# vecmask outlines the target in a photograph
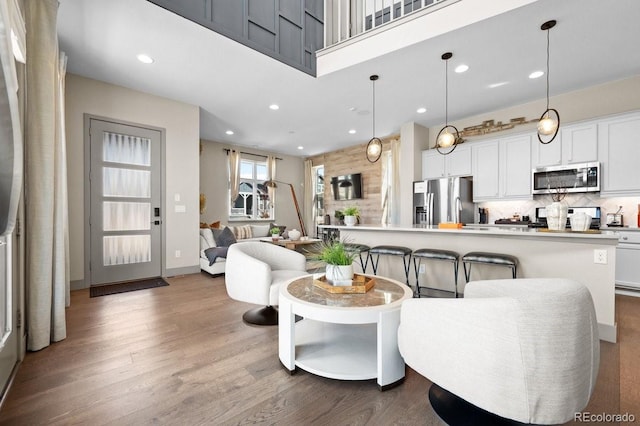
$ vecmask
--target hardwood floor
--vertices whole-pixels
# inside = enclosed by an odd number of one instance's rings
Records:
[[[347,382],[321,378],[303,371],[291,376],[281,367],[277,354],[277,327],[250,327],[241,322],[241,314],[253,305],[232,301],[227,297],[222,277],[196,274],[167,280],[171,286],[94,298],[89,298],[88,290],[72,291],[72,302],[67,311],[67,339],[38,352],[27,354],[0,414],[0,424],[24,425],[101,424],[127,425],[154,424],[282,424],[421,425],[442,424],[429,406],[427,393],[430,382],[409,368],[402,386],[380,393],[374,381]],[[619,345],[602,343],[602,359],[596,391],[587,410],[593,413],[616,413],[628,411],[640,417],[639,397],[637,388],[640,347],[640,299],[620,296],[618,302]]]

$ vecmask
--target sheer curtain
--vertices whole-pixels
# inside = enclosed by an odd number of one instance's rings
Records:
[[[233,150],[229,150],[228,153],[229,168],[230,190],[230,207],[233,206],[239,194],[240,156],[240,152]]]
[[[64,55],[59,53],[56,29],[58,0],[25,1],[25,18],[27,30],[26,61],[26,102],[25,159],[26,250],[27,316],[29,329],[27,346],[29,350],[38,350],[66,337],[65,308],[68,304],[69,296],[66,158],[64,134],[64,93],[65,61]]]
[[[268,155],[266,160],[267,164],[267,180],[276,180],[276,166],[277,160],[275,156]],[[276,188],[271,185],[267,187],[267,192],[269,197],[269,201],[274,208],[275,209],[275,200]],[[274,211],[274,217],[275,215],[275,210]]]
[[[315,189],[313,183],[314,179],[313,172],[313,164],[311,160],[304,160],[304,198],[303,202],[304,216],[304,221],[307,225],[307,234],[315,235],[314,205]]]
[[[400,205],[399,201],[400,189],[400,141],[396,139],[392,139],[390,145],[390,149],[383,152],[381,157],[382,163],[381,204],[382,210],[381,223],[385,225],[392,224],[400,224]]]

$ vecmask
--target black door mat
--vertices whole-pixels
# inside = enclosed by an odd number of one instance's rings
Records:
[[[170,285],[166,281],[159,277],[155,278],[135,281],[118,283],[106,285],[92,286],[90,288],[90,297],[96,297],[139,290],[160,287]]]

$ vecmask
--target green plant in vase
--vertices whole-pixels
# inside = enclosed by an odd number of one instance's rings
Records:
[[[348,207],[343,210],[344,218],[345,225],[349,226],[353,226],[358,222],[360,214],[359,209],[357,206],[351,206],[353,207]]]
[[[328,282],[334,285],[351,285],[353,277],[353,264],[356,254],[355,252],[347,250],[345,243],[338,240],[330,240],[328,241],[319,243],[316,247],[316,251],[311,253],[311,259],[321,261],[326,263],[325,275]]]

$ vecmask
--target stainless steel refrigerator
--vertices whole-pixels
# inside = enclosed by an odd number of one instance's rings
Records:
[[[413,182],[414,206],[414,224],[429,225],[437,225],[442,222],[465,223],[474,223],[473,186],[472,177],[456,177]]]

